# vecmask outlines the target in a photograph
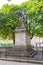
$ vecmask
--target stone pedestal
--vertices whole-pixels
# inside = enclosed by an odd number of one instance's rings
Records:
[[[14,32],[15,32],[15,45],[13,46],[14,47],[8,50],[8,55],[12,56],[21,57],[32,57],[37,53],[32,49],[31,44],[31,43],[30,39],[31,35],[29,31],[24,27],[19,28],[21,27],[17,28],[16,28]]]
[[[27,45],[28,46],[31,44],[30,39],[31,35],[29,31],[27,30],[25,29],[27,28],[22,27],[20,28],[16,28],[15,31],[15,45],[18,46],[25,46],[27,49]]]

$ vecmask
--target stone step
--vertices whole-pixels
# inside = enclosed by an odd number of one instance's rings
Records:
[[[23,51],[28,49],[24,46],[19,46],[17,47],[16,45],[15,47],[10,49],[10,48],[7,50],[12,51]],[[34,50],[30,48],[29,49],[28,51]]]
[[[32,55],[33,58],[37,53],[36,50]]]
[[[33,50],[29,51],[25,50],[18,50],[10,49],[9,48],[8,53],[22,53],[26,54],[28,51],[29,53],[28,54],[31,54],[35,51]]]
[[[33,57],[37,52],[33,50],[32,49],[29,53],[27,50],[21,51],[16,51],[18,50],[15,51],[11,50],[13,51],[9,50],[8,49],[7,55],[12,56],[16,56],[27,57]]]
[[[35,51],[29,46],[27,50],[26,46],[18,46],[16,45],[12,48],[7,49],[7,53],[5,55],[13,56],[17,56],[26,57],[33,57],[36,53],[36,51]]]
[[[8,54],[8,56],[15,56],[26,57],[31,57],[35,56],[36,52],[32,53],[34,54],[20,54],[22,53],[16,54]]]
[[[25,46],[15,46],[11,49],[9,47],[9,50],[13,51],[12,50],[14,51],[18,50],[16,51],[26,50],[28,48]]]

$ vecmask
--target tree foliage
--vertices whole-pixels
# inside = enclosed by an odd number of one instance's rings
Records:
[[[30,0],[29,4],[28,2],[29,5],[27,5],[27,15],[29,20],[30,28],[31,32],[35,34],[36,36],[40,36],[43,37],[43,0]]]
[[[16,13],[17,10],[23,11],[24,9],[26,11],[27,17],[27,22],[28,28],[32,34],[33,32],[34,34],[34,35],[43,37],[43,0],[31,0],[29,1],[28,1],[24,3],[23,3],[20,5],[9,5],[7,4],[2,7],[2,9],[0,9],[0,37],[6,38],[10,38],[10,39],[14,38],[14,29],[17,27],[21,26],[20,21],[19,23],[19,19]]]
[[[7,5],[4,5],[0,13],[0,33],[3,38],[8,38],[6,37],[10,38],[8,37],[12,38],[13,36],[11,35],[14,35],[14,29],[19,26],[20,26],[18,16],[17,18],[16,12],[18,8],[19,10],[18,6],[10,5],[12,6],[10,6],[6,4]]]

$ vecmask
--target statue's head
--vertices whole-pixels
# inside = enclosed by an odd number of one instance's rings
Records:
[[[21,10],[20,12],[19,10],[17,11],[16,12],[18,16],[22,16]]]

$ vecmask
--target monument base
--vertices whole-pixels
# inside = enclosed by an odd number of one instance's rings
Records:
[[[9,49],[8,54],[9,55],[14,56],[18,57],[16,56],[25,57],[32,57],[37,53],[32,49],[31,44],[31,43],[30,39],[31,35],[29,31],[25,29],[27,28],[23,27],[21,28],[16,28],[15,31],[15,44],[12,49]]]
[[[15,43],[14,48],[15,46],[26,50],[28,50],[26,49],[30,47],[28,46],[31,46],[31,42],[30,37],[31,39],[31,35],[29,31],[30,30],[28,30],[24,27],[17,27],[15,30]]]
[[[29,47],[29,49],[25,49],[27,48],[23,46],[14,46],[13,48],[9,48],[7,52],[8,57],[9,56],[20,57],[34,57],[35,56],[37,52],[33,50],[33,49]]]
[[[19,27],[15,29],[15,45],[19,46],[17,45],[22,46],[20,45],[28,47],[26,46],[29,45],[27,46],[31,45],[31,43],[30,39],[31,35],[29,31],[30,30],[28,30],[24,27]]]

